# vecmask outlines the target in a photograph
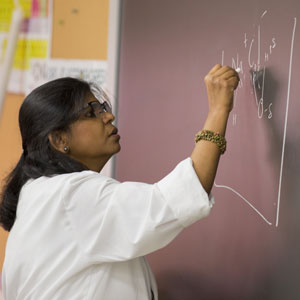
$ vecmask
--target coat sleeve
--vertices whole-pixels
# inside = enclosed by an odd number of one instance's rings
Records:
[[[126,182],[122,183],[94,172],[83,172],[71,177],[65,185],[63,196],[65,215],[68,223],[79,246],[85,255],[91,260],[107,262],[127,260],[148,254],[167,245],[187,226],[208,215],[211,209],[213,202],[202,187],[193,168],[191,159],[187,158],[176,166],[174,170],[164,178],[155,184],[149,184],[133,182]]]

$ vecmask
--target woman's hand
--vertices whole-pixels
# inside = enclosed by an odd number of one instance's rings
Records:
[[[229,67],[217,65],[211,69],[211,70],[205,78],[205,83],[207,88],[209,107],[209,112],[204,125],[203,128],[225,136],[225,133],[229,114],[233,107],[233,103],[234,91],[237,87],[239,82],[239,77],[236,71]],[[196,144],[191,156],[191,157],[195,171],[199,179],[207,193],[210,193],[213,184],[217,169],[220,156],[220,148],[214,143],[209,141],[201,140]]]
[[[227,66],[222,66],[217,63],[205,77],[205,82],[207,89],[208,98],[209,104],[209,110],[212,114],[212,112],[225,112],[229,113],[233,107],[233,101],[234,91],[237,87],[239,82],[239,77],[237,72],[233,69]]]

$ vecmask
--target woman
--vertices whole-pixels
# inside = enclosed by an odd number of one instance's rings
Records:
[[[224,138],[227,120],[233,104],[233,95],[239,81],[238,75],[232,68],[216,65],[205,78],[209,102],[209,112],[202,131],[197,135],[196,144],[191,156],[178,164],[170,174],[153,185],[131,182],[120,183],[99,173],[111,156],[120,150],[118,130],[112,124],[114,118],[107,98],[102,91],[80,80],[69,78],[62,78],[42,85],[27,96],[20,109],[19,120],[23,146],[23,153],[17,165],[8,178],[3,192],[0,213],[0,224],[11,233],[8,239],[2,279],[4,296],[6,300],[103,299],[108,300],[157,299],[157,290],[154,278],[144,256],[166,245],[174,239],[183,228],[208,215],[212,206],[212,200],[209,196],[215,176],[220,155],[225,151],[226,142]]]

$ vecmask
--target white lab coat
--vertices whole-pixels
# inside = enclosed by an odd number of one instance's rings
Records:
[[[211,209],[213,200],[209,198],[199,181],[193,168],[191,158],[183,161],[167,176],[155,184],[128,182],[122,183],[93,171],[85,171],[29,180],[23,187],[20,194],[16,220],[8,239],[2,277],[4,300],[116,300],[151,300],[151,288],[157,300],[157,289],[154,277],[144,256],[167,245],[181,232],[183,228],[208,215]]]

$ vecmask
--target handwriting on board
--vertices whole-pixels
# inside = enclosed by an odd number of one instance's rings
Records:
[[[234,54],[222,50],[221,57],[221,64],[226,64],[229,60],[233,68],[240,68],[240,83],[236,91],[234,108],[232,114],[232,127],[239,127],[239,120],[244,117],[239,108],[244,97],[252,99],[255,105],[256,116],[257,120],[265,119],[270,121],[279,114],[274,114],[275,109],[274,104],[275,96],[270,97],[270,93],[266,93],[266,82],[272,82],[272,72],[268,70],[278,59],[276,52],[278,47],[284,47],[287,49],[286,54],[287,69],[285,97],[280,96],[281,108],[281,113],[285,116],[280,118],[283,129],[281,133],[281,148],[275,160],[278,167],[276,170],[277,177],[276,194],[273,190],[273,196],[269,203],[269,207],[274,206],[270,209],[268,208],[268,216],[266,216],[264,209],[257,206],[253,198],[244,195],[243,191],[236,187],[236,180],[233,180],[231,185],[230,179],[224,184],[217,179],[215,183],[215,187],[227,189],[235,194],[238,198],[243,200],[266,224],[278,226],[279,224],[282,178],[286,143],[287,126],[289,109],[291,84],[294,49],[294,43],[297,21],[296,17],[291,21],[290,32],[285,33],[290,37],[286,45],[279,45],[276,31],[272,34],[264,33],[264,26],[268,26],[268,12],[266,9],[261,15],[252,32],[241,32],[241,39],[240,50]],[[259,125],[263,127],[263,122]]]

